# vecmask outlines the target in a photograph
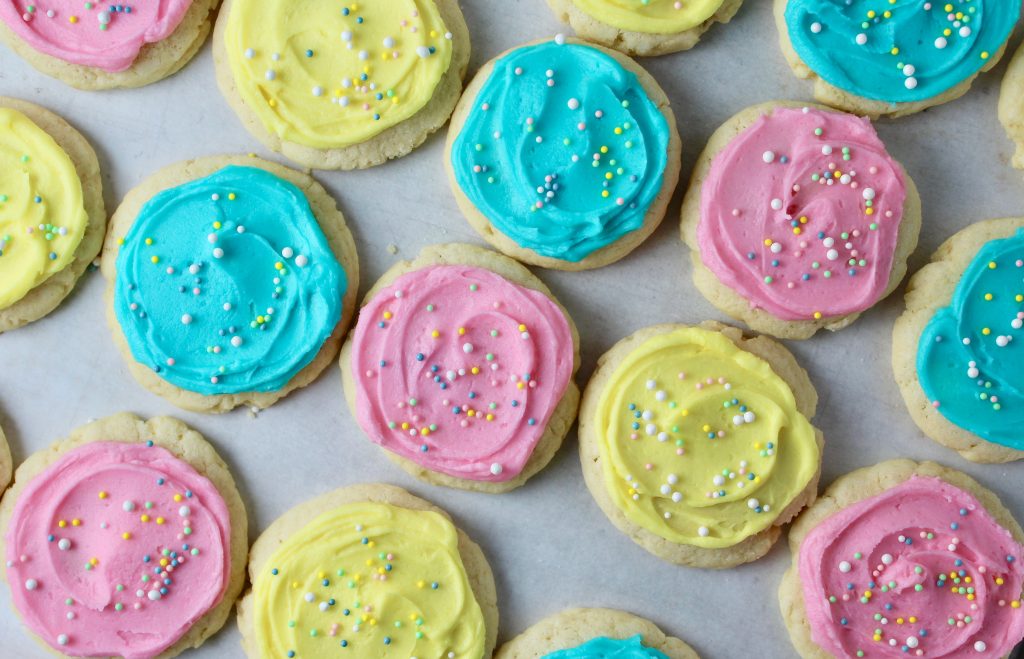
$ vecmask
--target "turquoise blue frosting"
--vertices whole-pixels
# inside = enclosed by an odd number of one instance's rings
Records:
[[[938,403],[938,411],[952,423],[994,443],[1016,449],[1024,449],[1024,336],[1020,329],[1024,324],[1024,231],[1019,230],[1013,237],[989,241],[981,248],[962,276],[949,306],[938,310],[923,331],[918,345],[917,368],[920,383],[929,400]]]
[[[805,64],[824,80],[834,86],[861,97],[893,103],[921,101],[941,94],[976,74],[1007,40],[1020,15],[1022,0],[897,0],[893,3],[877,0],[789,0],[785,12],[785,20],[793,47]]]
[[[134,358],[177,387],[206,395],[279,390],[315,357],[340,320],[347,280],[301,190],[291,183],[259,168],[229,166],[211,175],[158,193],[143,206],[126,237],[117,258],[113,309]]]
[[[550,42],[518,48],[497,60],[453,144],[451,159],[457,185],[495,228],[521,246],[546,257],[577,262],[639,228],[662,186],[670,139],[669,124],[634,75],[609,56],[589,46]]]
[[[668,659],[667,655],[656,649],[644,646],[640,634],[627,639],[613,639],[605,637],[597,637],[577,647],[558,651],[544,655],[542,659]]]

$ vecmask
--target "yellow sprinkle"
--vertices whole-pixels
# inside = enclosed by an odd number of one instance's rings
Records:
[[[122,534],[122,538],[126,540],[127,540],[131,538],[131,533],[129,532],[125,532]]]
[[[421,589],[425,587],[425,582],[421,580],[416,583],[417,587]]]
[[[617,135],[621,135],[623,131],[622,130],[619,126],[614,129],[614,133]]]
[[[1024,301],[1024,295],[1018,294],[1014,297],[1017,302],[1021,302]]]
[[[441,333],[437,330],[433,330],[431,333],[431,336],[436,339],[437,338],[439,338],[440,334]]]
[[[874,634],[873,637],[872,637],[874,641],[881,641],[882,639],[882,637],[878,634]]]
[[[968,594],[967,596],[967,600],[969,601],[973,601],[975,599],[975,595],[973,594]]]
[[[475,416],[476,412],[475,411],[471,409],[467,411],[467,416],[471,417]]]
[[[274,266],[276,270],[280,270],[284,268],[284,264],[281,262],[275,262]]]
[[[1003,585],[1004,583],[1004,579],[1000,577],[998,577],[995,579],[995,583],[998,585]]]
[[[174,502],[178,502],[182,501],[182,495],[180,494],[175,494],[173,498]]]
[[[69,22],[73,24],[76,24],[79,20],[78,16],[73,15],[69,17]]]
[[[689,411],[684,409],[681,413],[681,416],[685,417],[689,415]]]
[[[943,35],[947,37],[950,36],[951,36],[952,32],[948,27],[947,29],[943,30]]]
[[[465,334],[466,333],[466,329],[464,327],[460,327],[459,329],[458,327],[458,334],[461,336]]]
[[[990,328],[986,327],[987,328],[983,328],[982,331],[983,335],[989,335],[991,332]]]
[[[994,261],[990,261],[988,264],[988,268],[990,269],[994,269],[997,267],[997,263]]]
[[[162,517],[157,517],[156,522],[159,525],[161,525],[165,523],[165,519]]]
[[[64,528],[67,526],[67,522],[65,520],[61,520],[57,523],[60,528]]]
[[[813,313],[815,319],[821,319],[822,317],[822,313],[819,311],[817,311]]]
[[[385,320],[390,320],[393,316],[392,312],[386,311],[382,314]]]
[[[765,246],[769,246],[771,245],[773,241],[769,238],[766,238],[763,242],[763,243]]]
[[[152,245],[153,243],[153,239],[151,238],[146,238],[144,242],[145,242],[146,245]]]
[[[603,154],[609,153],[608,152],[608,148],[607,146],[603,146],[600,148],[600,152]]]
[[[108,494],[106,491],[100,491],[98,494],[98,498],[102,500],[107,498]]]
[[[125,241],[123,237],[122,237],[117,240],[119,246],[126,244],[125,243]]]
[[[887,10],[883,13],[883,17],[886,18],[891,18],[892,14],[892,12]]]
[[[525,385],[524,384],[523,382],[518,382],[517,385],[517,389],[523,389]]]
[[[893,55],[898,55],[899,53],[900,52],[898,47],[893,47],[890,52]]]
[[[988,51],[983,51],[980,55],[981,59],[986,60],[990,57],[990,55]]]
[[[474,375],[476,375],[480,373],[480,368],[475,366],[471,368],[471,373]]]
[[[1011,608],[1020,608],[1021,604],[1020,600],[1015,600],[1011,602]]]
[[[900,617],[896,619],[897,624],[901,625],[904,623],[904,619],[901,617]]]
[[[869,18],[873,18],[876,16],[876,12],[873,10],[869,10],[867,13],[867,17]]]
[[[801,228],[797,227],[794,227],[793,230],[792,230],[795,235],[800,235],[802,232]]]
[[[993,299],[993,295],[991,293],[987,293],[983,296],[986,301],[990,301]]]
[[[610,194],[608,190],[603,190],[601,194],[602,198],[606,198],[610,196]]]
[[[494,415],[489,413],[485,417],[487,421],[493,421],[494,419]]]
[[[525,332],[527,328],[524,324],[520,324],[518,327],[518,331],[523,332],[524,330]]]
[[[868,215],[873,215],[874,213],[874,209],[872,208],[867,208],[865,212],[867,216]]]
[[[155,264],[159,262],[159,257],[154,255],[154,256],[151,257],[151,262]]]
[[[429,428],[425,427],[421,429],[420,433],[422,436],[426,436],[430,434],[430,432]]]
[[[231,192],[233,193],[229,193],[228,198],[228,199],[233,201],[234,200],[237,198],[235,193]]]
[[[144,523],[151,521],[149,515],[145,514],[144,514],[140,516],[140,521]]]
[[[72,526],[77,527],[81,525],[81,521],[77,518],[74,518],[71,523],[72,523]]]
[[[408,422],[403,422],[401,426],[403,430],[408,430],[410,426]]]
[[[912,624],[917,622],[917,620],[918,620],[916,616],[911,616],[908,618],[908,622]]]
[[[96,566],[99,562],[97,558],[94,557],[89,560],[89,562],[94,566]]]
[[[221,222],[217,221],[215,221],[212,226],[213,226],[214,229],[220,229],[222,226]]]
[[[164,567],[166,567],[169,563],[169,562],[166,558],[162,558],[160,561],[160,565]]]

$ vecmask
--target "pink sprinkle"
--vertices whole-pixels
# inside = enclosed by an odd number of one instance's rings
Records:
[[[201,293],[201,289],[198,287],[197,287],[193,289],[193,294],[196,295],[200,295]]]
[[[678,375],[678,379],[683,380],[684,380],[686,376],[685,372],[680,372]]]
[[[166,268],[166,273],[169,275],[173,275],[175,271],[174,268],[169,266],[169,267]]]
[[[741,213],[739,209],[737,208],[733,208],[735,209],[732,209],[731,213],[733,217],[739,217]]]
[[[683,448],[679,448],[676,450],[676,454],[679,456],[681,456],[685,454],[685,450]]]
[[[374,377],[374,371],[371,370],[367,370],[365,374],[367,376],[366,377],[370,378]]]
[[[631,433],[630,437],[632,440],[636,440],[640,438],[639,437],[637,433]]]
[[[703,384],[699,382],[695,384],[695,388],[698,390],[700,390],[703,388]]]
[[[521,75],[523,71],[521,67],[516,67],[514,70],[515,75]]]
[[[645,465],[645,469],[649,471],[653,469],[653,464],[650,463],[646,463]]]
[[[485,103],[481,105],[483,111],[488,111],[490,107],[489,103]]]
[[[175,363],[175,359],[171,358],[169,358],[166,360],[166,364],[169,366],[174,366],[176,362]]]
[[[871,166],[869,169],[869,173],[873,174],[877,174],[878,170],[879,169],[875,166]]]
[[[602,118],[603,116],[603,111],[599,110],[598,110],[594,113],[596,118]]]

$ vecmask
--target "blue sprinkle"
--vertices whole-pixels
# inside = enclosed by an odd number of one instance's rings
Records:
[[[418,353],[416,356],[417,361],[422,361],[426,358],[425,357],[422,353]]]
[[[271,571],[271,574],[276,576],[277,575],[279,574],[279,570],[277,568],[273,568]]]

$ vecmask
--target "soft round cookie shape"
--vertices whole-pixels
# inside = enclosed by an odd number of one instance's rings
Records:
[[[214,55],[220,89],[247,129],[267,147],[304,166],[323,169],[350,169],[371,167],[408,154],[448,120],[460,94],[470,52],[469,32],[457,0],[392,0],[385,2],[335,4],[308,0],[226,0],[215,28]]]
[[[1015,145],[1015,152],[1012,158],[1012,165],[1019,169],[1024,169],[1024,47],[1017,49],[1009,63],[1001,84],[998,106],[998,115],[1000,122]]]
[[[609,520],[638,544],[664,560],[693,567],[726,568],[755,560],[766,554],[779,536],[780,528],[815,498],[824,439],[808,420],[815,412],[818,398],[804,370],[781,344],[765,337],[745,338],[739,330],[709,322],[704,326],[662,325],[646,328],[619,342],[599,359],[597,369],[585,391],[580,414],[580,457],[587,486]]]
[[[681,234],[691,253],[694,282],[707,299],[719,309],[756,330],[783,338],[804,339],[821,329],[838,330],[850,325],[860,314],[893,291],[906,273],[906,260],[916,245],[921,224],[921,206],[916,187],[899,163],[890,156],[868,120],[816,106],[782,101],[758,104],[739,112],[713,134],[697,162],[682,208]]]
[[[572,378],[580,364],[578,331],[566,312],[543,283],[517,262],[492,251],[469,245],[451,244],[426,247],[414,261],[401,262],[389,270],[367,294],[357,324],[343,348],[340,361],[346,398],[354,417],[367,436],[408,472],[430,483],[486,492],[504,492],[520,486],[550,462],[576,417],[579,392]]]
[[[310,176],[256,158],[223,156],[184,162],[157,172],[128,195],[112,218],[101,267],[107,279],[108,321],[133,374],[142,385],[185,409],[221,413],[243,404],[263,409],[312,380],[334,359],[354,310],[359,277],[354,241],[332,197]]]
[[[138,4],[113,4],[75,0],[8,0],[0,4],[0,39],[39,71],[79,89],[92,90],[139,87],[172,75],[188,63],[201,47],[210,31],[218,0],[159,0]]]
[[[495,659],[582,659],[596,657],[614,657],[618,659],[698,659],[697,653],[680,639],[665,635],[654,623],[624,611],[594,608],[569,609],[543,619],[503,645],[495,655]]]
[[[13,460],[8,442],[2,428],[0,428],[0,493],[4,492],[11,481],[13,470]]]
[[[223,625],[244,583],[247,546],[247,516],[228,468],[203,437],[175,419],[160,417],[145,421],[124,412],[75,429],[69,437],[29,457],[17,470],[14,484],[0,503],[0,526],[4,533],[0,546],[6,565],[4,576],[10,586],[15,609],[30,631],[51,650],[67,656],[171,657],[200,645]]]
[[[982,221],[962,230],[942,244],[929,263],[911,278],[906,295],[907,309],[896,321],[893,334],[893,366],[897,382],[912,417],[926,435],[975,462],[996,463],[1024,459],[1024,440],[1019,429],[1024,420],[1024,397],[1021,393],[1024,343],[1021,333],[1024,320],[1024,217]]]
[[[868,0],[823,3],[812,0],[773,0],[783,53],[797,77],[814,80],[817,101],[851,112],[872,116],[905,116],[958,98],[968,91],[975,77],[997,65],[1021,12],[1021,0],[961,0],[937,2],[902,0],[883,7]]]
[[[654,56],[687,50],[694,47],[704,33],[717,23],[728,23],[740,8],[743,0],[698,0],[694,2],[677,0],[548,0],[548,4],[562,22],[570,25],[581,38],[635,56]]]
[[[791,527],[789,539],[793,562],[780,584],[779,595],[783,616],[795,648],[804,659],[893,657],[897,656],[1006,657],[1024,634],[1024,612],[1021,607],[1024,570],[1021,566],[1024,532],[997,496],[963,473],[934,463],[894,460],[856,471],[838,479]]]
[[[344,651],[361,657],[407,656],[479,659],[490,657],[496,642],[498,615],[494,578],[481,549],[456,527],[444,511],[394,486],[368,483],[339,489],[297,506],[275,521],[253,544],[249,567],[252,588],[238,604],[238,621],[245,653],[251,657],[333,657]]]
[[[681,143],[668,99],[652,77],[627,56],[601,47],[559,36],[508,50],[483,67],[470,84],[456,109],[448,135],[446,165],[457,202],[474,229],[498,250],[524,263],[563,270],[581,270],[599,267],[619,260],[642,243],[660,224],[679,177]]]
[[[0,333],[17,328],[43,317],[58,307],[99,252],[102,243],[106,221],[99,164],[95,153],[87,140],[61,117],[41,107],[18,99],[0,97]]]

